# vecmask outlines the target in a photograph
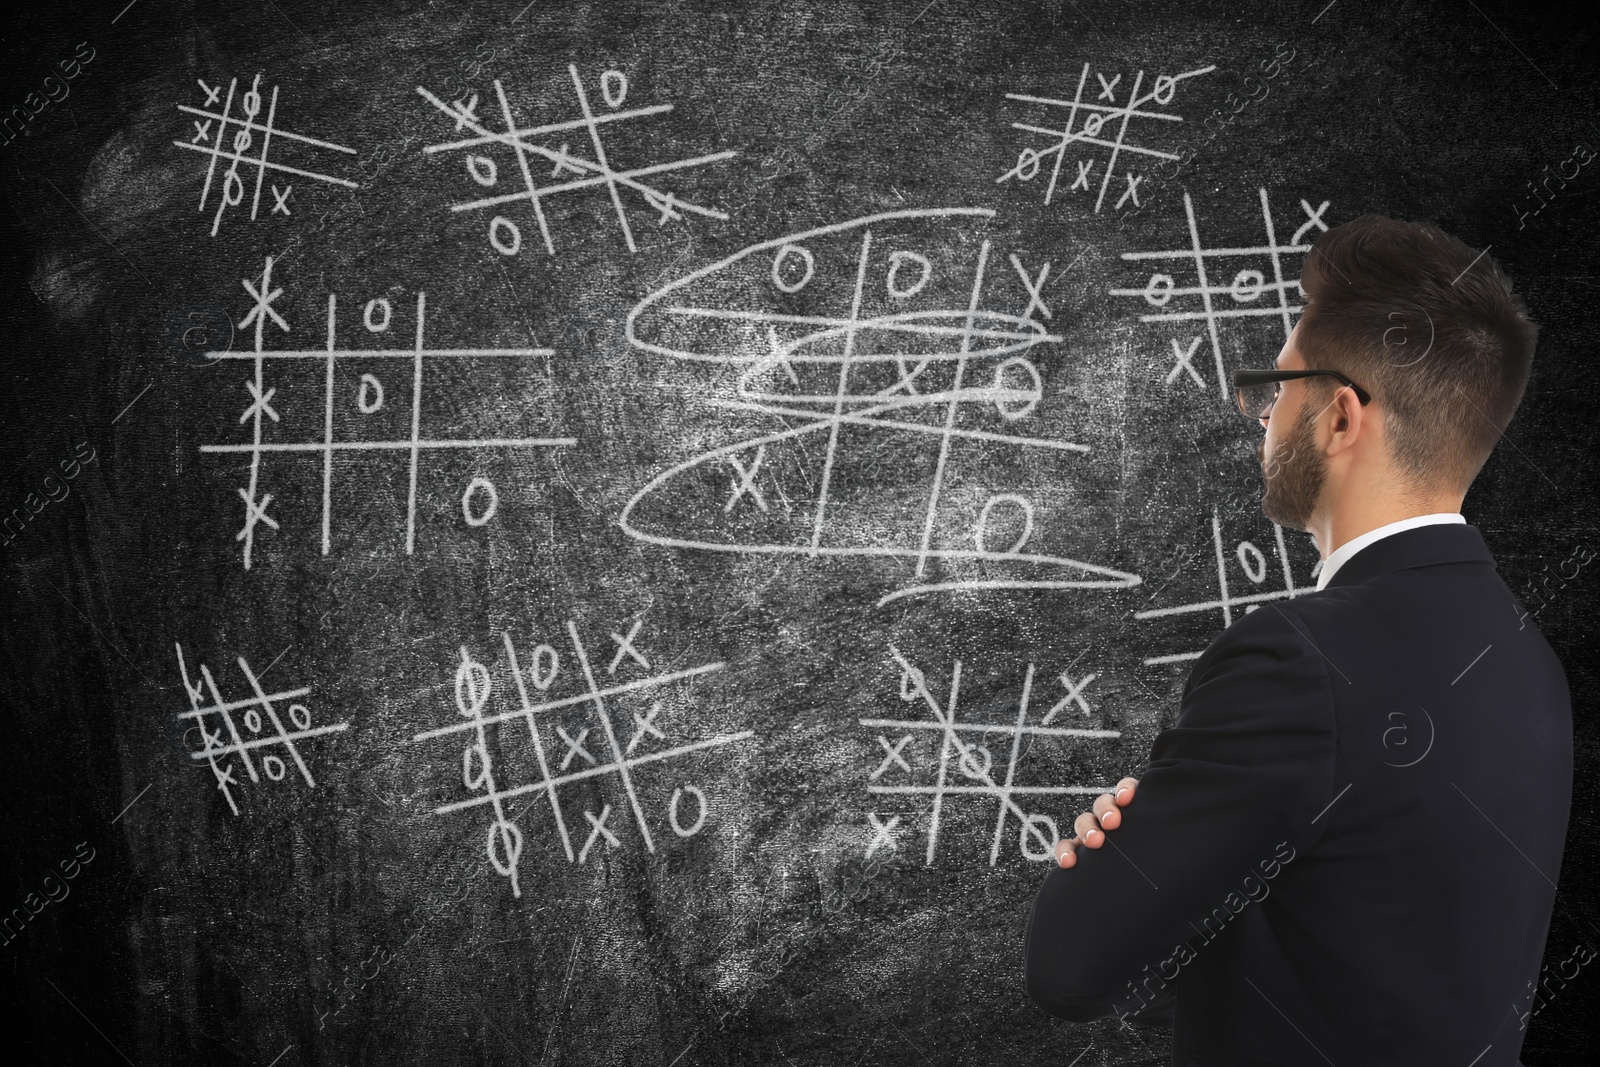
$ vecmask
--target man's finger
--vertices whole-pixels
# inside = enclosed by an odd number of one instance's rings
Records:
[[[1076,861],[1075,850],[1078,842],[1074,839],[1059,839],[1055,846],[1055,857],[1059,866],[1069,869],[1074,866]]]
[[[1121,814],[1111,793],[1100,795],[1096,800],[1092,809],[1094,815],[1102,828],[1108,830],[1116,829],[1121,823]]]
[[[1126,806],[1132,802],[1139,779],[1131,777],[1125,777],[1116,784],[1113,793],[1115,802],[1119,807]]]
[[[1079,815],[1074,823],[1074,832],[1083,844],[1090,848],[1098,848],[1104,843],[1105,835],[1094,814],[1086,812]]]

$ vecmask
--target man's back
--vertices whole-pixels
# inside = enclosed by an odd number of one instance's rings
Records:
[[[1096,997],[1109,992],[1114,1011],[1133,1011],[1176,994],[1174,1064],[1514,1064],[1549,922],[1570,804],[1572,719],[1560,663],[1506,588],[1474,527],[1436,525],[1394,534],[1355,554],[1323,591],[1260,609],[1236,622],[1195,664],[1177,726],[1158,737],[1138,797],[1108,848],[1078,869],[1052,871],[1036,903],[1027,946],[1030,993],[1046,1008],[1069,1017],[1094,1018]],[[1083,909],[1127,900],[1122,921],[1146,927],[1085,937]],[[1174,930],[1180,943],[1148,953]]]

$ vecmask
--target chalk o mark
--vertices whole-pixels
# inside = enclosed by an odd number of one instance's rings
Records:
[[[481,186],[488,187],[495,185],[497,180],[497,167],[493,159],[479,155],[467,155],[466,164],[469,174],[474,181]]]
[[[681,837],[693,836],[703,827],[708,811],[707,798],[697,786],[687,785],[675,789],[669,804],[669,822],[674,832]],[[698,814],[693,824],[686,828],[681,825],[679,814],[679,805],[682,797],[685,792],[692,793],[698,803]]]
[[[360,386],[358,394],[358,408],[364,414],[372,414],[382,409],[384,405],[384,391],[381,381],[370,373],[363,373],[360,380]]]
[[[247,730],[254,734],[260,732],[262,725],[262,721],[259,712],[256,708],[250,708],[245,713],[244,720]]]
[[[364,310],[364,323],[367,330],[374,333],[380,333],[388,330],[392,314],[392,306],[389,300],[383,296],[368,301]],[[381,320],[375,321],[374,313],[381,310]]]
[[[226,176],[224,184],[223,199],[228,206],[236,206],[243,202],[244,192],[243,182],[236,170],[230,169]]]
[[[1057,825],[1048,815],[1038,814],[1029,814],[1021,822],[1019,844],[1026,859],[1039,860],[1053,858],[1054,843],[1059,837]],[[1048,827],[1048,832],[1040,835],[1038,827]]]
[[[783,293],[794,293],[803,288],[811,279],[814,273],[815,265],[814,258],[811,252],[803,246],[785,243],[778,251],[772,263],[771,274],[774,285]],[[793,283],[786,282],[784,276],[784,264],[792,256],[797,256],[803,264],[803,272],[799,280]]]
[[[1029,181],[1038,174],[1043,152],[1029,148],[1024,148],[1019,154],[1017,165],[1012,172],[1022,181]]]
[[[1153,90],[1154,99],[1161,104],[1169,104],[1174,98],[1177,80],[1171,76],[1161,75],[1156,78]]]
[[[534,651],[527,673],[530,682],[541,692],[548,690],[558,676],[560,665],[560,655],[554,647],[548,644],[540,644]]]
[[[521,242],[520,230],[515,223],[503,216],[495,216],[491,221],[489,229],[490,242],[497,251],[506,256],[515,256],[519,250]]]
[[[520,829],[512,822],[497,819],[489,828],[486,844],[486,850],[490,863],[499,874],[512,879],[514,895],[520,896],[516,873],[523,846],[523,839]]]
[[[963,751],[961,758],[961,769],[968,777],[980,780],[986,779],[993,764],[993,756],[991,751],[987,746],[980,744],[973,744]],[[983,756],[983,761],[980,766],[973,758],[973,752],[980,752]]]
[[[1249,541],[1243,541],[1237,546],[1236,555],[1245,573],[1253,584],[1259,584],[1264,580],[1266,572],[1266,558],[1259,548]]]
[[[1020,356],[1010,356],[996,366],[993,383],[995,407],[999,415],[1007,421],[1015,421],[1032,413],[1041,401],[1043,392],[1042,379],[1036,366],[1029,360]],[[1009,371],[1020,371],[1026,380],[1026,385],[1019,389],[1008,384],[1007,377]]]
[[[1022,495],[1010,493],[992,495],[983,506],[974,529],[974,541],[977,552],[992,556],[1006,556],[1015,555],[1029,539],[1033,531],[1034,513],[1031,503]],[[1022,531],[1010,547],[995,553],[986,546],[993,509],[1000,504],[1011,504],[1019,508],[1023,517]]]
[[[483,664],[473,660],[463,645],[461,652],[462,662],[457,668],[454,681],[456,701],[459,713],[468,718],[478,718],[488,700],[491,690],[491,682],[488,670]]]
[[[601,76],[601,90],[606,103],[610,108],[616,108],[622,105],[626,98],[628,90],[628,81],[625,74],[619,70],[611,69],[604,72]]]
[[[1174,279],[1170,275],[1158,273],[1152,275],[1144,291],[1143,295],[1147,302],[1155,307],[1163,307],[1170,301],[1175,284]]]
[[[484,745],[480,742],[462,749],[462,780],[465,787],[474,791],[482,788],[489,779],[490,771],[489,759]]]
[[[244,109],[248,117],[253,118],[257,116],[261,106],[262,100],[259,90],[260,75],[258,74],[250,89],[246,91],[243,100]],[[244,127],[239,131],[248,138],[248,127]],[[250,144],[247,139],[244,144]]]
[[[1105,115],[1098,114],[1091,114],[1085,121],[1083,127],[1083,132],[1085,136],[1092,137],[1097,136],[1105,122]]]
[[[890,295],[898,299],[906,299],[916,295],[925,287],[931,277],[931,261],[923,255],[908,251],[894,251],[889,258],[889,266],[886,285]],[[920,269],[920,277],[910,286],[906,288],[898,287],[896,283],[900,269],[908,261],[915,263]]]
[[[463,494],[461,503],[464,520],[470,527],[481,527],[487,524],[496,514],[498,506],[498,494],[492,482],[481,476],[475,476],[469,483]],[[474,497],[478,492],[486,496],[486,502],[480,511],[473,507]]]
[[[285,777],[286,766],[278,756],[270,754],[263,757],[262,762],[263,770],[272,781],[280,781]]]
[[[1230,293],[1237,302],[1249,302],[1258,299],[1262,292],[1265,284],[1265,279],[1262,272],[1252,269],[1243,269],[1237,273],[1230,287]]]
[[[300,704],[292,704],[288,710],[292,722],[298,730],[310,729],[311,717],[308,707]]]

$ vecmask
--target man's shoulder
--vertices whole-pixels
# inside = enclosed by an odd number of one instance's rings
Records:
[[[1322,591],[1310,591],[1257,605],[1235,618],[1214,641],[1208,652],[1233,653],[1285,643],[1303,643],[1311,634],[1329,627],[1356,625],[1358,615],[1373,608],[1372,598],[1363,591],[1346,588],[1330,588]]]
[[[1258,679],[1269,677],[1313,681],[1326,673],[1317,635],[1326,624],[1325,611],[1315,608],[1310,612],[1296,599],[1262,604],[1234,619],[1228,627],[1215,638],[1195,663],[1185,688],[1186,694],[1207,679],[1219,680],[1229,674],[1243,669]]]

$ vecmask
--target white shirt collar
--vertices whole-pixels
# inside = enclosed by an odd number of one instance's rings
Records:
[[[1351,539],[1340,546],[1323,561],[1318,577],[1316,588],[1320,590],[1325,588],[1339,568],[1358,552],[1385,537],[1407,530],[1434,524],[1457,523],[1464,524],[1466,520],[1461,513],[1434,513],[1402,519],[1376,528]]]

